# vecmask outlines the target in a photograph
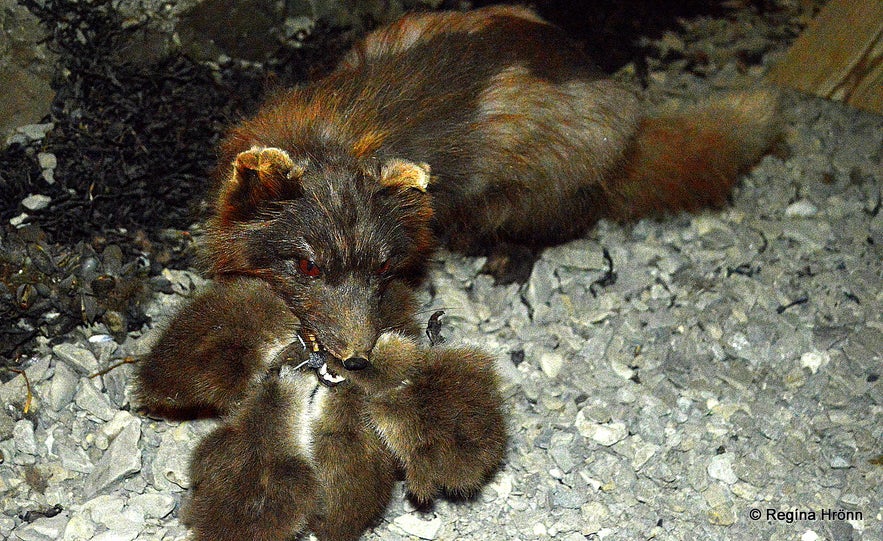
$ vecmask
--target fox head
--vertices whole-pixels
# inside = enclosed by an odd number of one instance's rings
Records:
[[[334,153],[334,159],[297,159],[281,148],[254,147],[237,155],[220,187],[206,234],[207,264],[213,277],[244,275],[262,278],[273,286],[308,333],[347,368],[363,368],[380,333],[405,323],[412,315],[409,284],[419,281],[434,243],[429,222],[432,214],[427,187],[429,176],[428,166],[395,159],[381,163]]]

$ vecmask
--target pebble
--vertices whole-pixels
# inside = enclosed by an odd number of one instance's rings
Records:
[[[60,461],[63,467],[74,472],[87,473],[91,473],[94,469],[94,465],[85,450],[80,447],[73,444],[65,443],[59,443],[55,448],[54,452],[58,455]]]
[[[152,476],[149,480],[153,487],[162,492],[178,491],[189,487],[189,459],[190,451],[193,446],[193,440],[199,439],[190,431],[192,439],[188,439],[186,430],[182,425],[176,429],[164,432],[151,467]]]
[[[714,456],[709,462],[707,469],[708,475],[714,479],[722,481],[727,484],[731,485],[737,482],[738,478],[733,469],[733,456],[730,452]]]
[[[41,210],[47,207],[51,201],[51,197],[39,194],[32,194],[22,200],[22,206],[31,211]]]
[[[589,496],[584,492],[575,490],[559,484],[550,493],[550,502],[549,504],[551,509],[580,509],[586,502]]]
[[[133,541],[138,535],[138,531],[123,531],[109,530],[101,533],[95,536],[91,541]]]
[[[105,394],[101,393],[95,386],[91,380],[87,378],[81,378],[74,400],[77,406],[90,413],[99,419],[106,421],[111,420],[117,412]]]
[[[76,393],[79,380],[79,376],[68,366],[66,362],[62,361],[55,364],[55,371],[49,389],[48,404],[51,409],[58,412],[67,407],[71,402]]]
[[[20,213],[20,214],[9,219],[9,224],[17,228],[23,225],[25,221],[30,216],[26,213]]]
[[[607,523],[610,511],[604,503],[597,501],[592,501],[581,506],[580,511],[582,522],[581,533],[587,537],[600,531],[603,524]]]
[[[639,470],[657,453],[660,448],[658,445],[648,442],[639,442],[635,450],[634,456],[632,464],[635,471]]]
[[[535,264],[528,282],[524,297],[529,307],[536,311],[540,306],[548,303],[551,297],[553,291],[557,286],[557,281],[554,275],[554,267],[544,259],[540,259]]]
[[[41,152],[37,154],[38,163],[42,169],[55,169],[57,166],[57,159],[55,154],[45,152]]]
[[[496,476],[496,479],[489,484],[488,488],[492,490],[496,493],[496,499],[503,501],[507,501],[513,490],[513,485],[514,483],[512,474],[504,472]]]
[[[137,509],[144,517],[159,519],[167,516],[173,511],[176,505],[176,499],[170,495],[161,493],[152,493],[150,494],[142,494],[134,496],[128,500],[128,506],[133,509]]]
[[[39,518],[23,528],[15,530],[15,535],[22,541],[56,541],[61,538],[68,520],[67,514],[63,513],[52,517],[47,517]]]
[[[814,216],[818,213],[818,208],[810,202],[802,199],[791,204],[785,210],[786,217],[801,217],[806,218]]]
[[[830,354],[825,351],[822,352],[814,351],[802,354],[800,358],[800,364],[802,367],[809,368],[812,373],[816,374],[820,368],[826,365],[830,362]]]
[[[42,140],[50,130],[51,131],[54,127],[54,123],[45,123],[43,124],[30,124],[22,126],[16,128],[13,134],[7,140],[7,145],[13,142],[28,142]]]
[[[559,352],[555,351],[547,352],[542,353],[539,360],[540,366],[543,372],[547,377],[552,378],[557,377],[565,363],[565,357]]]
[[[586,419],[584,415],[584,410],[580,410],[577,415],[575,425],[581,435],[601,445],[609,447],[624,439],[628,434],[625,424],[621,422],[597,423]]]
[[[72,343],[63,343],[57,345],[52,348],[53,353],[72,367],[79,373],[87,376],[98,372],[100,369],[98,361],[92,352],[86,349],[80,347]]]
[[[442,525],[441,519],[435,516],[429,520],[425,520],[412,513],[402,515],[398,516],[393,519],[393,524],[409,535],[428,540],[435,540]]]
[[[18,452],[29,455],[37,455],[37,446],[34,429],[32,421],[27,419],[23,419],[15,423],[13,431],[13,438],[15,443],[15,447]]]
[[[93,496],[118,482],[128,476],[139,471],[142,466],[142,453],[138,446],[141,435],[140,420],[133,419],[116,437],[96,465],[94,471],[85,479],[84,492],[87,496]]]
[[[68,522],[65,528],[62,541],[84,541],[93,539],[96,528],[95,524],[86,518],[81,514],[74,514]]]
[[[721,504],[710,509],[707,511],[709,522],[714,525],[725,526],[729,526],[735,523],[737,519],[737,517],[731,505]]]

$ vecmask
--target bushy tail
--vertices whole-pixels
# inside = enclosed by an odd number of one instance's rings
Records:
[[[613,204],[612,213],[616,219],[631,219],[680,211],[693,211],[705,207],[722,206],[738,177],[763,156],[778,138],[778,95],[773,90],[759,89],[729,94],[715,100],[671,113],[664,113],[642,119],[635,140],[627,153],[622,174],[609,188]]]

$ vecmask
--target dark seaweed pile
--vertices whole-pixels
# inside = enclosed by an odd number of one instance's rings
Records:
[[[216,143],[227,125],[256,108],[268,85],[285,86],[301,82],[319,66],[329,66],[346,45],[349,36],[343,30],[319,27],[297,49],[282,43],[273,60],[261,65],[233,60],[219,66],[197,62],[178,52],[143,64],[129,61],[120,54],[150,21],[128,26],[111,0],[20,0],[49,29],[48,44],[59,57],[54,85],[57,95],[45,120],[55,125],[42,141],[11,145],[0,152],[0,350],[5,366],[17,365],[20,355],[32,349],[38,336],[57,337],[79,324],[101,321],[118,334],[141,327],[145,318],[139,302],[148,286],[165,287],[156,276],[163,266],[182,267],[191,261],[189,236],[183,231],[198,219],[208,172],[214,164]],[[27,211],[26,227],[14,229],[8,220],[24,211],[20,201],[33,192],[52,197],[48,208]],[[53,185],[43,180],[36,157],[38,152],[54,153],[58,162]]]
[[[217,69],[176,53],[146,65],[128,62],[117,54],[143,30],[144,23],[124,27],[123,18],[110,0],[20,0],[51,30],[50,47],[59,54],[59,71],[53,86],[58,92],[48,119],[56,125],[43,142],[40,151],[55,153],[59,165],[54,186],[44,183],[34,169],[35,165],[22,163],[21,148],[8,148],[0,159],[4,180],[14,188],[3,192],[0,220],[6,221],[20,211],[16,205],[29,190],[53,197],[49,208],[29,213],[53,241],[69,243],[118,229],[154,231],[165,228],[187,228],[198,214],[193,205],[205,190],[206,173],[214,164],[216,139],[228,124],[256,107],[271,77],[283,86],[303,81],[316,56],[328,54],[325,42],[333,37],[333,32],[318,32],[305,48],[280,51],[272,65],[263,66],[230,62]],[[19,174],[7,169],[18,164]]]

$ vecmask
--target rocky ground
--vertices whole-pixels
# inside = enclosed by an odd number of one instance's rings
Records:
[[[784,146],[745,176],[727,209],[628,225],[601,223],[587,238],[546,250],[525,285],[497,286],[478,270],[484,261],[441,253],[423,293],[426,314],[445,309],[443,335],[452,343],[476,344],[496,352],[504,382],[511,439],[504,467],[474,502],[440,502],[429,512],[416,512],[405,500],[400,486],[384,519],[364,539],[527,540],[670,539],[883,540],[883,307],[882,118],[819,99],[787,94],[783,98]],[[130,409],[131,360],[146,351],[162,321],[203,281],[190,271],[168,267],[150,281],[144,300],[150,322],[131,332],[104,322],[78,328],[61,339],[44,340],[21,365],[26,371],[0,385],[0,537],[23,540],[178,540],[188,535],[176,517],[187,488],[187,454],[216,421],[171,423],[141,418]],[[683,101],[758,79],[788,44],[781,27],[798,23],[768,20],[746,13],[732,20],[697,19],[651,44],[661,59],[675,50],[680,61],[650,61],[649,101]],[[746,68],[736,51],[750,50],[763,59],[758,66]],[[93,264],[114,267],[114,254],[100,254]]]

